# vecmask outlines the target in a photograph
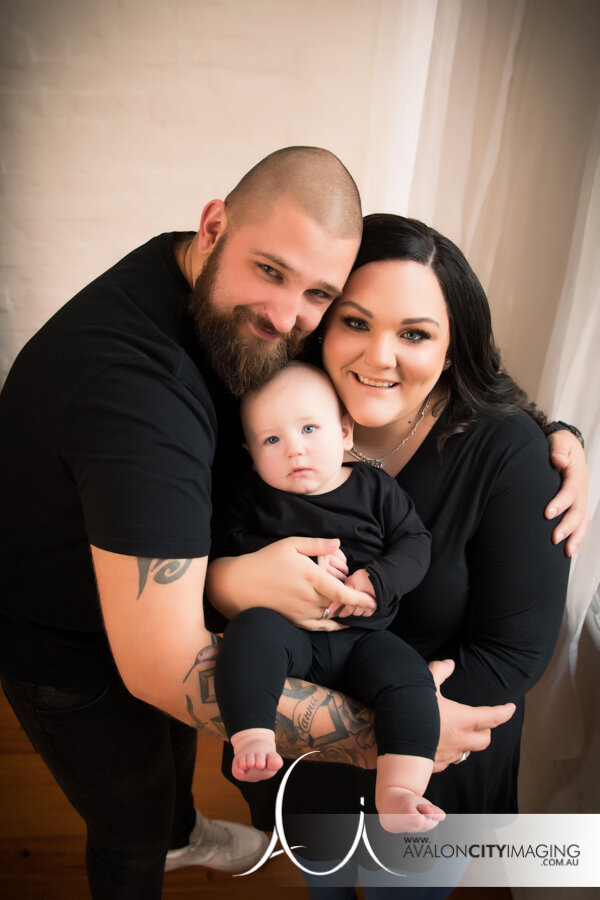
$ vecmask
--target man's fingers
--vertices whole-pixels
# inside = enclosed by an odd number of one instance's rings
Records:
[[[545,517],[548,519],[553,519],[571,507],[575,498],[572,491],[567,487],[562,487],[552,500],[549,503],[545,510]]]
[[[588,514],[586,514],[585,518],[579,526],[573,532],[568,539],[565,546],[565,552],[568,557],[573,557],[578,552],[585,535],[589,526],[590,519]]]

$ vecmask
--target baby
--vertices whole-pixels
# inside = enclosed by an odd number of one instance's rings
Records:
[[[372,596],[376,609],[327,608],[349,627],[333,631],[308,631],[295,626],[274,610],[255,608],[240,613],[228,624],[217,663],[215,686],[221,713],[234,750],[233,775],[240,780],[253,781],[270,778],[284,763],[275,746],[275,712],[286,676],[305,678],[342,690],[374,708],[378,751],[375,802],[383,828],[392,832],[423,831],[433,828],[446,815],[422,797],[431,774],[439,735],[439,715],[433,682],[423,657],[386,629],[398,610],[401,596],[419,584],[429,563],[430,538],[406,494],[389,475],[364,463],[343,464],[344,452],[352,446],[352,421],[343,411],[327,374],[307,364],[292,363],[242,401],[241,414],[246,442],[255,470],[235,501],[229,526],[219,547],[219,556],[248,553],[287,536],[314,536],[340,539],[341,550],[317,561],[349,585]]]

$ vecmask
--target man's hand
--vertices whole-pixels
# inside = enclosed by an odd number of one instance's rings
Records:
[[[483,706],[473,707],[444,698],[440,691],[440,686],[453,672],[455,663],[451,660],[430,662],[429,667],[436,685],[441,724],[440,738],[434,764],[434,772],[443,771],[449,764],[458,762],[464,752],[468,753],[485,749],[489,745],[491,738],[491,729],[509,720],[516,709],[514,702],[492,707]]]
[[[556,545],[566,538],[565,552],[568,557],[574,556],[580,547],[590,521],[587,505],[589,476],[583,446],[569,430],[560,430],[549,436],[551,462],[561,475],[562,483],[560,491],[550,502],[545,511],[546,518],[553,519],[566,510],[565,514],[553,533],[553,540]]]
[[[210,565],[206,582],[209,599],[217,609],[230,619],[244,608],[260,606],[276,610],[297,626],[310,630],[338,630],[346,626],[322,617],[324,610],[334,604],[356,608],[375,609],[375,603],[372,597],[365,593],[346,586],[336,577],[317,565],[311,558],[332,555],[339,547],[339,541],[314,538],[290,537],[273,543],[258,551],[238,557],[219,558]]]

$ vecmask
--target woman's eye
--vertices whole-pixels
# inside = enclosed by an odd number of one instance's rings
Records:
[[[271,266],[267,264],[259,264],[259,268],[266,274],[270,277],[279,277],[279,273],[276,269]]]
[[[368,330],[368,326],[367,322],[363,319],[351,316],[341,318],[344,325],[353,330]]]
[[[305,434],[310,434],[314,432],[316,430],[316,426],[312,425],[304,425],[302,429],[302,433]]]
[[[280,439],[276,436],[270,436],[265,440],[265,444],[270,445],[276,444],[279,440]]]
[[[403,332],[401,336],[409,341],[414,343],[418,343],[424,340],[428,339],[429,335],[427,332],[420,330],[411,330]]]

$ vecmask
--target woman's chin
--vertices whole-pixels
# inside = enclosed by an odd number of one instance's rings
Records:
[[[398,414],[390,411],[386,412],[382,410],[378,411],[368,410],[361,408],[354,411],[347,407],[349,413],[356,425],[366,428],[372,428],[374,429],[386,427],[398,419]]]

